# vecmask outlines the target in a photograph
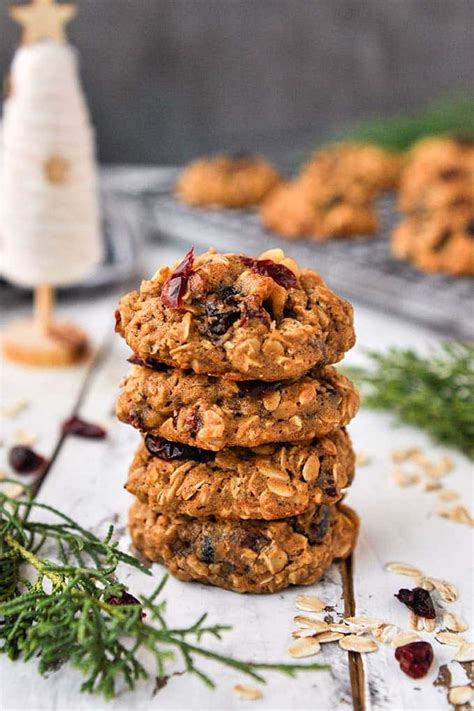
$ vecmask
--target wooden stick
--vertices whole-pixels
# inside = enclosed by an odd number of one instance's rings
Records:
[[[34,298],[34,320],[37,331],[43,335],[47,335],[51,324],[54,302],[54,292],[52,287],[48,284],[42,284],[35,287]]]

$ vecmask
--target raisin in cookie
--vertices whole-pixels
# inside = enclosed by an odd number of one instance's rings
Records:
[[[170,440],[217,451],[230,446],[252,447],[271,442],[298,441],[319,437],[349,423],[356,413],[359,403],[357,392],[351,382],[331,366],[311,371],[297,380],[265,382],[259,381],[232,381],[164,367],[159,370],[136,365],[125,380],[116,410],[118,418],[144,432],[155,434]]]
[[[176,193],[179,198],[190,205],[213,206],[236,208],[257,204],[277,185],[281,178],[277,170],[266,161],[256,156],[241,154],[233,155],[220,155],[195,161],[183,171],[176,185]]]
[[[330,190],[325,203],[320,196],[316,199],[312,198],[310,192],[303,189],[299,182],[280,185],[265,201],[260,210],[260,220],[264,227],[288,239],[308,238],[318,241],[324,241],[334,237],[344,237],[373,234],[378,229],[378,219],[374,208],[370,203],[352,202],[347,194],[335,188]]]
[[[427,272],[445,272],[452,275],[474,275],[474,209],[459,209],[453,210],[412,216],[407,218],[398,225],[392,235],[392,252],[398,259],[405,259],[412,262],[420,269]]]
[[[317,504],[333,504],[341,498],[343,489],[351,484],[354,473],[354,456],[349,438],[344,430],[338,430],[331,435],[302,444],[271,444],[252,449],[228,448],[215,453],[175,443],[148,435],[144,443],[140,445],[130,468],[126,489],[154,510],[163,513],[180,513],[195,517],[204,516],[215,516],[222,519],[274,519],[297,515]]]
[[[310,585],[317,581],[329,567],[334,559],[347,557],[353,549],[357,538],[358,518],[352,510],[342,505],[317,507],[299,516],[272,522],[250,521],[229,522],[210,518],[191,518],[181,515],[173,516],[155,513],[144,504],[135,501],[129,513],[129,527],[133,543],[148,559],[164,563],[173,575],[184,581],[192,580],[243,593],[271,593],[293,585]]]
[[[142,282],[140,291],[131,292],[121,299],[116,315],[116,328],[139,358],[151,358],[185,370],[226,377],[235,380],[261,379],[270,381],[297,378],[312,368],[339,361],[355,341],[351,305],[331,291],[319,275],[308,269],[299,269],[294,261],[285,257],[281,250],[272,250],[255,259],[236,254],[218,254],[211,250],[196,258],[191,250],[182,262],[174,268],[162,267],[151,280]]]

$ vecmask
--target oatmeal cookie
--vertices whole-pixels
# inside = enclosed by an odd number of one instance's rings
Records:
[[[251,449],[227,448],[214,454],[208,451],[174,443],[150,435],[138,448],[130,469],[126,489],[152,509],[161,513],[182,514],[195,517],[215,516],[221,519],[262,519],[269,520],[298,515],[314,505],[335,503],[341,498],[343,489],[350,485],[354,474],[354,456],[349,438],[345,430],[338,430],[331,435],[302,444],[270,444]]]
[[[147,367],[135,366],[125,381],[115,409],[118,419],[141,430],[174,441],[215,451],[231,446],[253,447],[270,442],[300,441],[322,436],[349,423],[356,413],[359,402],[357,392],[351,382],[331,366],[311,371],[297,380],[265,382],[257,381],[232,381],[164,367],[157,371]]]
[[[182,515],[172,516],[153,512],[144,504],[135,501],[130,510],[129,525],[133,543],[148,559],[164,563],[173,575],[184,581],[192,580],[243,593],[271,593],[293,585],[311,585],[320,578],[334,559],[348,557],[355,544],[358,527],[357,515],[344,505],[316,507],[299,516],[272,522],[250,521],[229,522],[210,518],[191,518]]]
[[[262,379],[270,381],[297,378],[315,366],[321,366],[339,361],[355,341],[351,305],[331,291],[319,275],[309,269],[301,269],[280,250],[271,250],[254,259],[235,254],[218,254],[211,250],[195,259],[192,250],[176,268],[161,268],[152,279],[143,282],[139,291],[131,292],[121,299],[116,315],[116,328],[139,358],[151,358],[184,370],[190,369],[197,373],[217,375],[236,380]]]
[[[176,185],[176,193],[179,198],[190,205],[213,206],[236,208],[257,204],[280,182],[281,178],[278,172],[271,164],[259,157],[245,154],[235,154],[233,155],[218,155],[193,162],[183,171]]]
[[[474,198],[474,140],[457,137],[438,137],[421,140],[410,152],[409,160],[402,176],[399,195],[399,208],[405,212],[413,212],[421,210],[434,210],[465,205],[473,206]]]
[[[452,275],[474,275],[474,209],[465,208],[411,216],[400,223],[393,232],[392,239],[392,252],[398,259],[405,259],[412,262],[420,269],[427,272],[445,272]]]
[[[403,158],[399,155],[375,145],[347,142],[342,142],[317,151],[303,168],[300,177],[305,183],[309,190],[313,184],[313,193],[325,191],[328,180],[331,185],[337,184],[339,189],[346,193],[356,202],[363,202],[372,197],[378,192],[394,188],[398,185],[403,166]]]
[[[334,186],[326,185],[325,200],[319,193],[317,198],[313,198],[310,191],[305,188],[302,181],[284,184],[275,189],[260,207],[260,220],[264,227],[288,239],[310,238],[316,241],[324,241],[333,237],[342,237],[373,234],[378,228],[377,216],[374,208],[370,203],[353,201],[349,191],[343,192]]]

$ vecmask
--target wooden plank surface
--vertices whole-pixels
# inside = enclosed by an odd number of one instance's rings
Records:
[[[383,571],[385,562],[398,559],[420,566],[426,573],[451,580],[460,590],[460,600],[452,608],[472,624],[472,570],[469,566],[472,550],[472,534],[468,528],[437,518],[431,512],[436,496],[413,488],[399,489],[391,480],[390,450],[419,445],[432,455],[433,449],[421,433],[409,428],[392,429],[391,417],[362,410],[350,428],[356,449],[369,453],[371,466],[361,468],[347,499],[360,513],[362,521],[361,539],[354,560],[354,593],[357,613],[381,617],[407,628],[408,612],[392,595],[409,581]],[[122,488],[137,436],[133,429],[116,422],[112,413],[120,379],[127,370],[127,348],[117,336],[89,378],[78,412],[87,419],[108,424],[108,438],[99,442],[67,437],[62,444],[40,492],[41,499],[61,508],[98,533],[104,530],[110,520],[116,521],[122,547],[130,546],[125,526],[130,497]],[[132,703],[138,710],[154,705],[164,709],[239,709],[250,705],[232,695],[232,685],[243,680],[238,674],[209,664],[209,671],[219,683],[216,691],[208,691],[197,679],[175,676],[155,699],[151,699],[152,682],[134,695],[124,694],[112,703],[78,694],[79,675],[68,667],[42,680],[36,673],[35,662],[13,664],[0,657],[0,676],[2,680],[2,708],[8,711],[19,709],[123,709]],[[208,643],[223,652],[270,661],[285,659],[293,625],[295,588],[273,596],[242,596],[212,588],[170,580],[165,590],[171,622],[193,621],[202,611],[209,611],[211,620],[234,625],[222,643]],[[60,422],[74,410],[86,376],[85,368],[62,371],[31,371],[10,366],[2,368],[2,393],[7,391],[8,399],[24,395],[25,383],[31,392],[31,405],[11,427],[27,427],[41,436],[37,448],[49,456],[55,445]],[[317,659],[332,664],[331,672],[299,676],[295,681],[270,673],[263,699],[255,704],[263,709],[343,709],[352,707],[352,694],[347,655],[335,645],[328,645]],[[448,709],[445,691],[432,687],[434,670],[427,679],[414,682],[400,673],[389,647],[364,658],[366,709]],[[355,363],[362,358],[362,347],[383,349],[392,344],[411,345],[423,349],[436,341],[430,333],[360,308],[357,312],[358,345],[347,361]],[[99,343],[110,334],[116,294],[66,308],[70,315],[87,324]],[[339,567],[334,567],[323,582],[314,586],[311,591],[342,612],[344,604]],[[456,456],[457,469],[449,476],[449,487],[463,492],[466,499],[472,490],[472,472],[468,462]],[[126,582],[135,593],[147,593],[156,582],[138,574],[124,571]],[[163,248],[161,254],[150,254],[151,271],[159,264],[180,256],[176,251]],[[438,665],[452,654],[452,648],[435,646]],[[453,664],[458,682],[464,683],[464,672]],[[11,440],[10,430],[2,436],[5,451]],[[155,566],[157,576],[161,575],[161,566]],[[178,660],[175,669],[183,669]]]

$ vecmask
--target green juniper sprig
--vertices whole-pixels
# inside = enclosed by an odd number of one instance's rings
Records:
[[[113,526],[102,540],[53,507],[34,501],[28,488],[24,486],[25,498],[13,499],[0,491],[0,651],[13,660],[38,658],[38,671],[43,674],[69,662],[85,676],[80,691],[100,693],[107,698],[115,697],[119,682],[133,690],[139,680],[147,679],[151,674],[140,659],[142,651],[148,651],[154,662],[156,679],[164,680],[166,663],[175,658],[175,651],[181,655],[187,672],[197,675],[207,686],[214,687],[214,681],[196,665],[199,658],[209,659],[238,671],[260,682],[265,682],[262,671],[278,671],[293,677],[298,671],[328,670],[328,665],[275,664],[246,661],[223,655],[200,645],[204,635],[221,640],[221,634],[231,628],[224,625],[207,625],[205,613],[191,626],[180,628],[168,627],[165,617],[166,601],[159,599],[168,576],[163,578],[151,597],[134,598],[117,579],[115,573],[120,562],[148,575],[150,571],[135,558],[121,551],[112,539]],[[48,521],[38,521],[33,515],[47,512]]]
[[[343,371],[353,378],[361,390],[362,404],[371,408],[393,411],[400,421],[419,427],[427,431],[435,441],[458,449],[474,460],[474,343],[453,342],[443,343],[440,348],[424,357],[411,350],[392,348],[385,353],[371,352],[367,353],[370,363],[369,368],[347,368]]]

